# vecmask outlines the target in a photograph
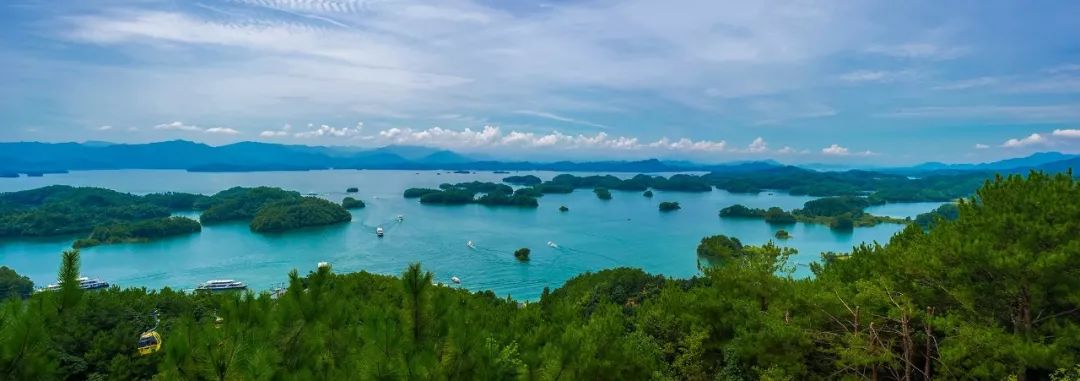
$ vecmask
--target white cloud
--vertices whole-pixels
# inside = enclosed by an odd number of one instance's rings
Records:
[[[693,140],[685,138],[671,139],[664,137],[652,142],[642,143],[637,137],[612,136],[603,131],[589,136],[584,134],[570,135],[555,131],[545,134],[517,131],[503,132],[501,128],[496,126],[486,126],[481,130],[468,129],[456,130],[437,127],[421,130],[416,130],[409,128],[391,128],[379,131],[376,135],[365,137],[385,143],[404,144],[420,144],[448,148],[522,148],[571,150],[575,149],[592,150],[656,150],[686,152],[722,152],[726,146],[726,141]]]
[[[108,131],[113,129],[113,126],[109,125],[104,125],[97,127],[96,130],[101,131]]]
[[[1056,129],[1052,132],[1052,136],[1058,137],[1071,138],[1080,138],[1080,129]]]
[[[822,149],[822,153],[826,155],[849,155],[849,149],[838,145],[839,144],[832,144],[831,146]]]
[[[259,136],[264,137],[270,138],[277,137],[281,137],[288,136],[289,133],[286,131],[281,131],[265,130],[261,132],[260,132]]]
[[[776,151],[779,154],[792,154],[797,152],[795,149],[789,146],[784,146],[784,147]]]
[[[877,154],[869,150],[864,151],[860,152],[852,152],[847,148],[841,146],[837,144],[832,144],[832,145],[821,150],[822,154],[830,156],[872,156]]]
[[[989,147],[989,145],[978,143],[974,145],[975,150],[976,149],[988,149]]]
[[[174,122],[156,125],[152,128],[159,130],[169,130],[192,131],[202,131],[202,128],[197,126],[184,124],[183,122],[178,121],[174,121]]]
[[[362,121],[352,128],[347,127],[337,128],[324,124],[317,127],[311,124],[308,125],[309,129],[308,131],[294,133],[293,136],[299,138],[314,138],[327,136],[330,137],[354,137],[360,135],[363,125]]]
[[[204,132],[214,134],[218,134],[235,135],[241,133],[235,129],[224,127],[215,127],[204,130]]]
[[[767,144],[762,137],[758,137],[750,143],[747,148],[747,152],[754,153],[759,153],[767,151]]]
[[[1036,132],[1026,137],[1019,139],[1013,138],[1008,140],[1004,142],[1001,146],[1007,148],[1016,148],[1023,147],[1035,144],[1044,144],[1047,142],[1046,138]]]

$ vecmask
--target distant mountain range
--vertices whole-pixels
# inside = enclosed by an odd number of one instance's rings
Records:
[[[476,159],[451,151],[418,146],[389,146],[371,149],[352,147],[329,147],[246,142],[217,146],[181,140],[141,144],[115,144],[106,142],[60,143],[20,142],[0,143],[0,175],[9,177],[20,173],[32,175],[75,170],[126,169],[177,169],[208,172],[337,169],[475,170],[530,170],[616,172],[680,172],[689,171],[732,172],[764,170],[784,166],[774,161],[752,161],[710,165],[684,161],[663,161],[655,159],[632,161],[549,162],[503,161]],[[926,163],[910,167],[879,169],[873,171],[901,174],[918,174],[981,171],[1009,172],[1036,169],[1059,171],[1080,166],[1080,156],[1046,151],[1026,157],[979,164],[958,164]]]

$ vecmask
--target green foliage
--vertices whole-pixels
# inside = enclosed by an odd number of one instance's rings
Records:
[[[612,196],[609,190],[605,188],[599,187],[598,187],[593,190],[597,197],[602,200],[608,200],[612,199]]]
[[[28,298],[31,294],[33,290],[33,283],[28,277],[20,275],[12,269],[6,266],[0,266],[0,301],[10,298]]]
[[[304,199],[298,192],[286,191],[279,188],[267,187],[246,188],[242,187],[234,187],[216,194],[195,206],[204,210],[200,216],[200,221],[204,224],[231,221],[251,221],[261,209],[268,205],[283,202],[295,202]]]
[[[849,231],[853,229],[855,225],[855,221],[850,214],[843,214],[833,218],[829,225],[831,229],[838,230],[845,230]]]
[[[348,193],[356,193],[360,190],[356,187],[350,187],[346,189],[347,194]]]
[[[928,230],[941,221],[949,221],[957,219],[959,216],[959,209],[957,205],[953,203],[946,203],[930,212],[917,215],[914,221],[915,224]]]
[[[781,229],[774,234],[775,238],[785,240],[791,238],[791,236],[789,232],[785,230]]]
[[[437,193],[441,191],[436,189],[420,188],[410,188],[405,190],[403,194],[404,198],[419,198],[428,194]]]
[[[677,210],[681,209],[681,207],[678,202],[661,202],[658,206],[659,211],[664,212],[674,211]]]
[[[763,218],[765,214],[765,211],[761,209],[752,209],[740,204],[736,204],[719,210],[719,217],[746,218]]]
[[[697,255],[709,259],[724,260],[728,260],[742,255],[744,247],[740,241],[736,238],[723,235],[717,235],[708,237],[702,239],[697,248]]]
[[[341,204],[343,208],[348,209],[354,209],[363,208],[367,205],[361,200],[351,197],[345,197]]]
[[[651,191],[653,190],[645,190],[647,191],[643,192],[643,196],[647,198],[652,198],[654,195],[655,194]]]
[[[298,200],[279,201],[261,208],[251,221],[250,227],[253,232],[279,232],[306,227],[327,225],[351,221],[351,215],[344,207],[330,201],[315,197],[304,197]]]
[[[809,201],[805,203],[803,208],[795,212],[810,217],[837,217],[846,214],[857,217],[863,213],[864,209],[872,204],[867,198],[851,196],[842,196],[840,197],[827,197]]]
[[[503,182],[511,184],[520,185],[531,186],[540,184],[542,181],[540,178],[534,175],[525,175],[523,176],[509,176],[502,179]]]
[[[138,243],[173,236],[197,233],[201,231],[201,223],[186,217],[175,216],[128,223],[124,223],[98,227],[93,230],[89,237],[77,240],[73,243],[73,248],[82,248],[105,244],[130,243]]]
[[[476,200],[476,203],[483,205],[494,206],[513,206],[531,208],[535,208],[539,206],[537,199],[533,197],[524,195],[508,195],[504,193],[496,192],[483,195]]]
[[[767,223],[774,224],[794,224],[797,220],[795,216],[790,213],[785,211],[778,207],[771,207],[764,212],[764,218]]]
[[[516,259],[520,261],[529,261],[529,257],[531,252],[531,250],[527,248],[520,248],[516,250],[515,250],[513,254]]]
[[[95,227],[168,217],[172,210],[192,209],[194,202],[203,196],[179,193],[154,194],[145,196],[138,196],[100,188],[61,186],[57,185],[30,190],[0,194],[0,237],[22,237],[60,235],[91,232]]]
[[[670,279],[624,268],[582,274],[524,305],[493,294],[432,285],[433,275],[414,263],[398,278],[366,273],[334,274],[326,267],[302,277],[291,272],[287,291],[276,299],[264,294],[185,294],[170,290],[110,289],[86,294],[77,289],[78,252],[65,253],[60,279],[76,294],[38,293],[26,300],[10,299],[0,307],[0,379],[222,379],[233,380],[374,379],[683,380],[964,379],[1075,380],[1080,357],[1080,238],[1080,185],[1073,178],[1036,174],[995,179],[958,206],[958,219],[938,223],[928,231],[912,225],[883,245],[861,245],[849,253],[826,253],[811,279],[791,278],[793,250],[772,245],[744,246],[737,239],[721,236],[704,238],[698,250],[702,257],[722,259],[690,279]],[[133,348],[139,333],[153,326],[152,310],[161,310],[162,351],[139,357]]]

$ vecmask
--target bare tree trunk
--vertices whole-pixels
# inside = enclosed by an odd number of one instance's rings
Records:
[[[932,350],[932,320],[934,313],[933,307],[927,306],[927,313],[926,322],[924,327],[925,337],[924,360],[924,370],[923,368],[924,379],[928,381],[932,379],[931,372]]]
[[[912,379],[914,347],[912,336],[912,332],[910,324],[910,316],[907,310],[902,311],[900,320],[901,324],[902,347],[904,362],[903,381],[911,381]]]

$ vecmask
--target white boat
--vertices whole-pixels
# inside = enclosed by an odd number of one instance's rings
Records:
[[[379,237],[383,237],[384,235],[384,229],[381,227],[377,227],[376,231],[376,235]]]
[[[404,216],[399,214],[400,215],[397,215],[396,219],[399,223],[404,221]]]
[[[196,290],[203,291],[216,291],[239,290],[245,289],[248,287],[242,282],[229,279],[223,280],[210,280],[205,282],[196,288]]]
[[[79,277],[77,280],[81,289],[86,290],[91,290],[107,288],[111,285],[109,283],[97,278]],[[51,291],[60,290],[62,282],[58,282],[57,284],[51,284],[45,287],[42,291]]]
[[[473,242],[471,240],[467,242],[466,245],[468,247],[475,250],[476,248]]]
[[[452,278],[451,276],[451,281],[456,284],[460,284],[461,282],[460,278],[453,276]]]
[[[547,244],[550,247],[555,248],[559,248],[559,246],[552,241],[548,241]]]

